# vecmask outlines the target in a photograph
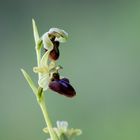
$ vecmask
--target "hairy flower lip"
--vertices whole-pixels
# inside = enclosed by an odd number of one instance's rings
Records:
[[[68,97],[72,97],[76,95],[76,92],[72,86],[69,82],[70,81],[66,78],[62,78],[62,79],[51,81],[49,84],[49,88],[54,91],[60,94]]]

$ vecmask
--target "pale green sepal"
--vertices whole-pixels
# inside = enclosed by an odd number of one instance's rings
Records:
[[[23,74],[29,85],[33,91],[35,95],[37,94],[38,90],[35,85],[31,78],[30,77],[26,72],[25,70],[21,69],[21,71]]]
[[[32,19],[33,32],[35,41],[36,47],[39,46],[38,44],[40,40],[37,27],[34,19]]]

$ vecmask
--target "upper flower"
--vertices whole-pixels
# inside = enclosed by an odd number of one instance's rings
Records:
[[[69,79],[65,78],[61,78],[60,80],[59,73],[53,73],[51,80],[49,84],[49,88],[54,91],[60,94],[68,97],[72,97],[76,95],[76,92],[72,86],[69,81]]]
[[[48,50],[52,50],[54,45],[55,40],[56,41],[61,42],[65,42],[68,38],[68,33],[61,29],[56,28],[52,28],[47,32],[42,36],[42,37],[44,48]]]
[[[50,50],[49,58],[52,60],[57,60],[59,57],[59,47],[58,49],[59,45],[60,42],[64,42],[66,41],[68,37],[68,33],[63,30],[56,28],[52,28],[42,36],[43,44],[44,47],[46,51]]]

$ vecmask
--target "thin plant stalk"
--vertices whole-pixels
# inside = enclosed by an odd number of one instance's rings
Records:
[[[46,106],[45,102],[45,98],[43,90],[37,97],[39,98],[37,99],[39,104],[45,120],[46,124],[48,128],[51,139],[52,140],[58,140],[58,138],[53,129],[52,124],[49,117]],[[34,20],[32,20],[33,27],[33,31],[35,42],[36,47],[35,47],[37,59],[37,63],[38,67],[40,65],[41,55],[41,50],[42,44],[41,44],[38,32],[37,27]],[[38,74],[39,79],[40,78],[40,74]]]
[[[53,127],[52,129],[52,124],[49,117],[47,110],[47,108],[45,102],[44,94],[42,94],[42,97],[40,98],[42,98],[40,102],[39,103],[41,109],[46,123],[50,134],[51,140],[58,140],[57,136],[54,132]]]

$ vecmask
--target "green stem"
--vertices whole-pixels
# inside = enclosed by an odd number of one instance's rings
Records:
[[[46,124],[48,128],[51,139],[52,140],[58,140],[58,138],[54,131],[52,127],[51,121],[50,121],[46,106],[45,101],[44,95],[42,92],[41,100],[39,102],[40,107],[42,111]]]
[[[41,50],[36,47],[36,51],[37,61],[37,66],[39,66],[41,58]]]
[[[48,128],[51,139],[52,140],[59,140],[57,136],[53,130],[51,122],[49,118],[49,117],[45,103],[44,92],[41,91],[43,90],[39,91],[38,90],[37,99],[43,114],[46,124]],[[35,47],[37,59],[37,65],[39,68],[40,64],[41,58],[41,53],[42,41],[41,41],[39,36],[37,27],[35,22],[33,18],[32,20],[33,27],[33,31],[35,42],[36,47]],[[40,72],[38,75],[39,78],[39,80],[41,76]]]

